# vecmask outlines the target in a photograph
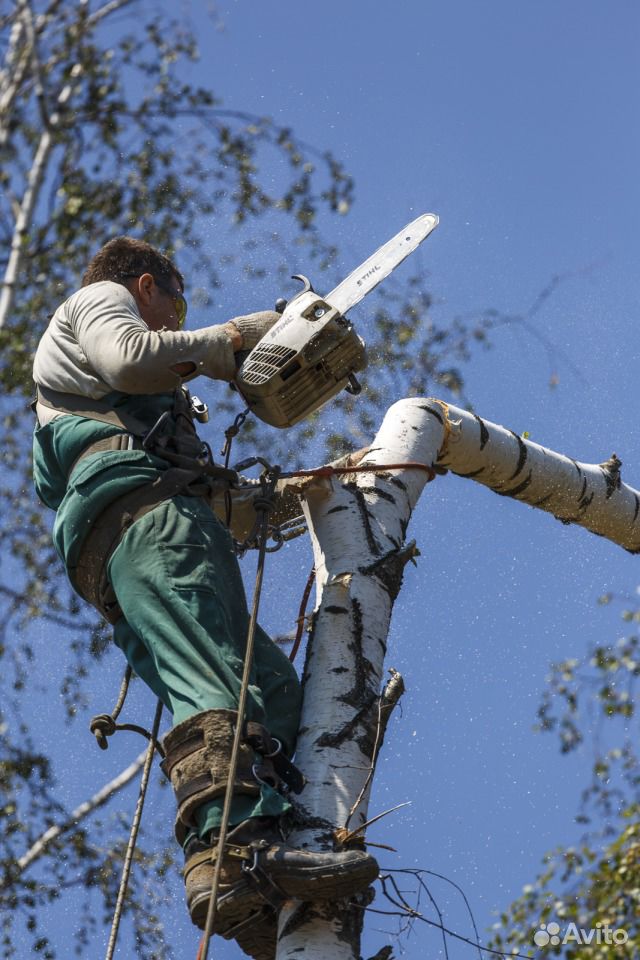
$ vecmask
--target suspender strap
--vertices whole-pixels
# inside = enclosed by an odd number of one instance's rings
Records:
[[[69,472],[69,478],[77,465],[85,458],[93,454],[104,452],[130,450],[142,449],[142,441],[132,434],[128,433],[124,434],[120,433],[113,436],[95,442],[86,447],[76,459],[73,463]]]

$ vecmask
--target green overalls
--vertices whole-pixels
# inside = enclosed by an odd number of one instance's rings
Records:
[[[114,626],[114,639],[135,672],[165,704],[176,724],[201,711],[212,709],[237,709],[248,620],[244,590],[231,536],[202,497],[177,495],[155,507],[130,526],[108,562],[108,576],[123,614]],[[57,512],[52,537],[72,583],[82,544],[94,520],[109,503],[134,489],[155,480],[168,463],[140,449],[101,452],[86,457],[68,474],[78,457],[91,443],[124,432],[111,424],[67,414],[36,428],[34,436],[34,483],[39,499]],[[246,718],[262,723],[292,756],[299,723],[301,693],[299,680],[287,657],[258,626]],[[237,796],[232,807],[232,825],[250,817],[282,814],[288,807],[287,800],[265,783],[259,797]],[[170,410],[174,399],[171,395],[123,397],[119,407],[151,427],[165,410]],[[196,813],[200,838],[221,822],[222,798],[204,804]]]

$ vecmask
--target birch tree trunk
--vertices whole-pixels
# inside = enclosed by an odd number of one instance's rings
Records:
[[[296,760],[309,780],[295,810],[295,829],[290,838],[293,845],[321,850],[338,849],[346,834],[365,823],[372,776],[384,729],[385,693],[380,688],[391,611],[401,585],[403,567],[415,552],[413,543],[405,544],[405,533],[413,509],[429,477],[416,468],[315,478],[303,488],[304,506],[313,544],[317,582],[317,603],[303,674],[304,700]],[[376,438],[360,465],[418,462],[476,480],[497,492],[550,512],[564,523],[577,523],[635,553],[640,552],[640,493],[622,483],[617,455],[598,465],[583,464],[535,444],[504,428],[435,399],[415,398],[398,402],[390,408]],[[286,904],[280,915],[277,960],[358,960],[366,896],[356,903]]]
[[[412,545],[404,546],[405,532],[412,510],[428,478],[426,471],[415,469],[391,472],[351,474],[352,479],[324,478],[312,481],[304,490],[304,505],[313,544],[317,582],[317,607],[304,670],[304,702],[296,757],[308,781],[296,808],[297,829],[289,840],[297,846],[330,851],[336,846],[336,828],[357,829],[366,819],[372,765],[379,722],[380,688],[391,609],[400,588],[403,566],[413,553]],[[364,901],[360,907],[348,907],[347,903],[286,905],[282,912],[277,960],[358,960]],[[361,465],[418,461],[429,465],[435,461],[444,435],[444,426],[433,416],[425,416],[424,401],[407,400],[391,407],[373,444]]]

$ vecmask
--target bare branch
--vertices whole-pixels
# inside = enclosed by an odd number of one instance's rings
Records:
[[[105,3],[104,6],[96,11],[87,18],[87,23],[89,27],[92,27],[100,21],[114,12],[139,1],[140,0],[110,0],[110,2]]]
[[[377,702],[378,716],[375,741],[369,771],[364,783],[350,811],[345,823],[345,830],[347,830],[352,817],[360,805],[368,788],[374,774],[377,760],[384,738],[388,722],[392,712],[405,690],[404,681],[401,674],[391,667],[389,671],[391,676]],[[361,825],[355,833],[362,831]]]
[[[36,207],[49,158],[54,145],[54,132],[60,123],[61,111],[67,105],[83,74],[82,64],[75,64],[71,70],[71,80],[61,91],[56,102],[56,110],[49,119],[49,126],[41,135],[27,180],[27,186],[22,199],[14,227],[9,258],[0,295],[0,330],[4,325],[11,312],[15,293],[15,286],[23,257],[25,253],[24,240],[29,231],[33,214]]]
[[[38,50],[37,40],[33,14],[30,4],[30,0],[23,0],[23,19],[28,40],[28,47],[34,74],[35,92],[40,114],[41,121],[46,130],[49,125],[49,120],[45,95],[45,90],[43,72]]]
[[[41,857],[51,843],[63,834],[77,827],[78,823],[98,808],[103,805],[116,793],[125,787],[133,778],[142,767],[145,761],[146,751],[144,751],[126,768],[117,776],[107,783],[89,799],[74,809],[66,820],[47,829],[24,855],[16,861],[16,870],[22,874],[34,861]]]
[[[17,14],[11,31],[8,49],[5,61],[5,66],[0,73],[0,148],[6,144],[10,127],[9,118],[13,104],[20,89],[26,73],[30,58],[29,46],[25,44],[25,24],[21,14],[26,6],[26,0],[17,0]]]
[[[37,615],[43,619],[69,629],[81,631],[93,629],[94,624],[89,621],[83,620],[78,621],[47,611],[42,611]],[[29,597],[23,593],[14,590],[0,583],[0,594],[12,599],[18,608],[26,606],[30,603]]]

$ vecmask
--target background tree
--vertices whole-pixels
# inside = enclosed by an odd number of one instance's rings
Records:
[[[608,960],[612,955],[630,960],[638,955],[640,938],[640,782],[637,723],[638,681],[640,674],[640,640],[635,630],[612,643],[602,642],[579,659],[572,658],[553,665],[538,713],[540,731],[556,733],[562,754],[570,754],[584,746],[592,756],[591,778],[584,790],[576,820],[586,828],[580,843],[558,847],[547,854],[541,872],[501,916],[492,945],[508,954],[511,949],[529,955],[532,936],[541,923],[556,922],[564,933],[571,922],[588,932],[599,924],[626,931],[627,940],[612,947],[610,942],[570,942],[544,947],[551,954],[574,960]],[[640,621],[640,606],[636,597],[622,598],[604,594],[599,600],[604,606],[613,603],[623,606],[621,616],[627,631]]]

